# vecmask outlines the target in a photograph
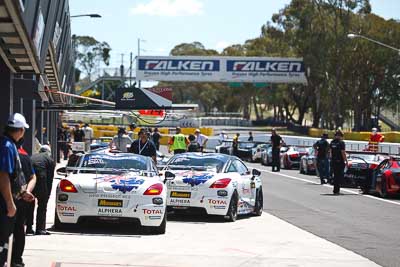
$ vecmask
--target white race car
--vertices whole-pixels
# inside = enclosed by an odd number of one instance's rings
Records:
[[[250,214],[261,215],[263,208],[263,199],[262,184],[259,170],[253,169],[251,173],[246,165],[237,157],[216,153],[205,154],[199,153],[183,153],[172,157],[163,171],[166,178],[168,179],[167,184],[168,189],[167,204],[168,210],[202,210],[211,215],[221,215],[228,221],[235,221],[238,215]]]
[[[159,176],[157,168],[151,158],[129,153],[90,153],[82,156],[75,168],[71,168],[72,172],[65,178],[60,181],[57,187],[56,198],[55,228],[62,228],[88,219],[92,219],[139,222],[143,229],[154,234],[164,234],[166,229],[166,187],[163,180]],[[59,169],[57,174],[62,174],[65,170]]]

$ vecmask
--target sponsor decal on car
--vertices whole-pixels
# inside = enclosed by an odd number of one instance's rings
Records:
[[[101,207],[103,208],[98,208],[98,215],[105,216],[122,216],[122,209],[120,208],[105,208]]]
[[[170,196],[170,197],[179,198],[190,198],[191,196],[191,192],[183,192],[175,191],[171,191]]]
[[[118,200],[102,199],[98,199],[98,206],[101,207],[123,207],[123,200]]]
[[[225,200],[219,200],[209,199],[208,202],[209,204],[216,205],[227,205],[227,201]]]
[[[135,189],[138,189],[139,185],[141,185],[145,182],[144,179],[140,179],[135,177],[117,176],[107,176],[109,177],[104,177],[96,178],[98,181],[98,183],[110,183],[112,188],[119,191],[124,192],[122,193],[130,192]]]
[[[197,174],[195,173],[191,175],[189,174],[187,175],[182,179],[183,183],[189,184],[193,186],[202,184],[206,182],[210,179],[214,177],[214,175],[209,173],[201,173]]]
[[[189,199],[185,199],[173,198],[174,199],[170,199],[170,204],[173,205],[190,205],[190,201]]]
[[[216,205],[212,205],[209,207],[216,209],[226,209],[227,206],[220,206]]]
[[[144,209],[146,208],[142,209],[143,213],[146,214],[163,214],[162,210],[158,209]]]
[[[163,217],[159,216],[145,216],[145,219],[148,220],[159,220]]]
[[[113,199],[117,199],[115,198],[122,199],[130,199],[131,197],[131,195],[119,194],[112,194],[96,193],[92,193],[94,194],[89,194],[89,198],[96,198]]]
[[[75,206],[63,205],[58,204],[57,207],[58,211],[64,212],[62,211],[73,212],[77,212],[77,210]]]
[[[61,211],[60,215],[66,217],[73,217],[76,215],[74,213],[62,212]]]

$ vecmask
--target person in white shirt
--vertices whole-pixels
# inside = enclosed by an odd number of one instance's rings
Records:
[[[128,152],[128,148],[129,148],[133,141],[126,133],[126,132],[125,128],[121,127],[118,131],[118,134],[115,136],[110,144],[110,148],[112,149],[116,149],[122,152]]]
[[[200,151],[203,152],[204,147],[206,147],[206,144],[208,140],[208,137],[200,133],[202,132],[198,129],[195,130],[196,142],[199,143],[200,147]]]
[[[226,140],[228,139],[228,137],[225,131],[223,130],[219,135],[219,137],[218,138],[221,143]]]
[[[85,123],[83,128],[82,129],[84,132],[85,152],[86,151],[88,152],[90,149],[90,145],[92,141],[93,137],[93,130],[89,125],[88,123]]]

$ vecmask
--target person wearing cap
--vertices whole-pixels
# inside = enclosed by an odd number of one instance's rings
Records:
[[[205,148],[208,141],[208,137],[206,135],[202,134],[201,133],[200,129],[196,129],[195,131],[195,135],[197,143],[200,145],[200,152],[203,152],[204,148]]]
[[[325,184],[329,177],[329,159],[328,161],[329,144],[327,140],[329,134],[325,133],[321,135],[321,139],[316,142],[313,146],[316,151],[317,151],[316,155],[316,159],[317,167],[321,183],[321,184]]]
[[[132,139],[130,140],[134,140],[135,139],[134,135],[134,132],[136,128],[137,127],[135,123],[131,123],[129,126],[128,136]]]
[[[154,130],[152,136],[152,140],[157,150],[159,150],[160,146],[160,140],[162,136],[161,135],[159,132],[158,128],[154,128]]]
[[[157,157],[156,148],[154,144],[149,138],[146,129],[142,129],[138,132],[139,138],[133,141],[129,149],[129,152],[132,153],[149,157],[151,157],[156,164],[157,161]]]
[[[334,185],[333,192],[334,195],[340,195],[340,187],[342,182],[344,178],[344,171],[345,167],[348,163],[346,154],[345,149],[345,144],[343,140],[343,133],[340,129],[335,132],[335,138],[331,141],[330,145],[330,149],[331,163],[333,171],[333,181]]]
[[[270,138],[272,146],[272,171],[275,172],[275,171],[279,172],[280,170],[280,149],[284,142],[281,136],[278,134],[277,133],[275,128],[273,128],[271,132],[271,136]]]
[[[85,150],[86,152],[90,151],[90,145],[92,141],[93,137],[93,130],[89,125],[88,123],[85,123],[83,128],[82,129],[84,133],[84,137],[83,139],[85,143]]]
[[[181,133],[181,129],[180,127],[176,127],[176,133],[174,136],[173,135],[169,141],[169,145],[168,149],[169,153],[174,152],[174,154],[178,154],[186,152],[187,148],[187,146],[189,143],[188,139]]]
[[[52,189],[53,180],[54,176],[55,164],[51,156],[51,150],[49,145],[43,145],[40,150],[38,154],[34,154],[31,158],[37,179],[36,185],[34,190],[34,194],[37,198],[37,203],[38,203],[36,215],[36,235],[46,235],[50,234],[46,230],[46,221],[47,205]],[[27,222],[27,228],[33,229],[32,228],[33,219],[31,223]],[[31,217],[33,218],[33,214]]]
[[[3,266],[7,259],[9,236],[13,233],[17,212],[17,206],[18,200],[33,201],[34,197],[32,193],[27,190],[25,178],[23,174],[21,162],[17,151],[16,144],[24,136],[25,130],[29,128],[25,118],[22,114],[14,113],[9,118],[4,132],[4,136],[0,138],[0,266]]]
[[[128,147],[130,147],[133,141],[126,133],[126,131],[124,127],[120,127],[116,136],[114,136],[112,142],[110,143],[110,147],[111,149],[115,149],[125,153],[128,152]]]
[[[225,131],[224,130],[219,134],[218,138],[220,142],[221,143],[227,139],[228,139],[228,137]]]

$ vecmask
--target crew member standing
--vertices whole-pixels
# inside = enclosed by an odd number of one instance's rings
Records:
[[[17,200],[23,199],[27,201],[31,201],[35,198],[30,192],[25,190],[26,184],[25,178],[23,175],[21,163],[18,154],[17,149],[15,144],[24,136],[25,129],[29,128],[25,118],[22,114],[16,113],[9,117],[4,136],[0,140],[0,266],[3,266],[7,259],[9,236],[13,233],[17,210],[16,205]]]
[[[250,130],[248,140],[249,142],[253,142],[254,140],[254,138],[252,133]]]
[[[135,128],[136,130],[136,125],[135,123],[131,123],[129,126],[128,136],[133,140],[135,139],[134,134]]]
[[[134,140],[130,147],[129,152],[145,156],[151,157],[155,163],[157,162],[156,155],[157,157],[156,148],[154,144],[151,140],[149,140],[147,132],[143,129],[141,129],[138,134],[139,135],[138,139]]]
[[[313,147],[314,147],[317,152],[317,167],[321,183],[322,184],[326,184],[325,179],[328,180],[329,176],[329,163],[328,158],[329,144],[327,140],[328,136],[328,134],[324,133],[321,137],[321,139],[316,142]]]
[[[200,149],[200,144],[196,141],[196,137],[194,135],[190,134],[188,138],[190,142],[187,148],[187,152],[198,152],[202,151]]]
[[[92,143],[93,135],[93,129],[88,125],[90,124],[86,123],[85,124],[82,130],[83,130],[84,134],[85,150],[87,152],[91,151],[90,150],[90,144]]]
[[[128,151],[128,147],[132,144],[133,140],[126,134],[126,132],[125,128],[121,127],[120,127],[116,136],[114,136],[112,142],[110,142],[110,149],[114,149],[114,148],[122,152],[126,152]]]
[[[180,127],[176,127],[176,133],[174,136],[173,135],[169,141],[169,146],[168,150],[170,154],[172,150],[175,153],[173,154],[178,154],[186,152],[187,146],[189,143],[188,139],[181,133],[181,129]]]
[[[152,140],[154,144],[155,145],[157,150],[159,150],[160,146],[161,133],[160,135],[158,128],[154,128],[154,131],[152,135]]]
[[[81,129],[80,128],[79,124],[78,124],[74,126],[76,127],[75,128],[73,132],[74,142],[83,142],[85,135],[83,130]]]
[[[345,151],[345,144],[343,140],[343,133],[341,130],[337,130],[335,134],[335,138],[331,141],[330,145],[331,163],[333,170],[334,179],[334,183],[333,194],[338,195],[340,192],[340,186],[344,178],[344,171],[345,167],[348,163]]]
[[[235,137],[233,138],[232,143],[232,152],[234,156],[238,156],[238,149],[239,141],[240,133],[237,133]]]
[[[284,144],[284,142],[281,136],[278,134],[277,133],[275,128],[273,128],[271,132],[271,138],[270,138],[272,146],[272,171],[275,172],[275,171],[279,172],[280,170],[280,149],[282,144]]]
[[[54,175],[55,164],[51,156],[51,148],[47,145],[43,145],[40,150],[39,153],[32,156],[32,161],[36,176],[37,180],[35,188],[34,193],[38,200],[38,204],[36,218],[36,235],[49,235],[49,232],[46,231],[46,222],[47,204],[51,193]]]
[[[197,143],[200,145],[200,152],[203,152],[204,148],[205,148],[208,141],[208,137],[206,135],[202,134],[201,133],[200,129],[196,129],[195,131],[195,135]]]

